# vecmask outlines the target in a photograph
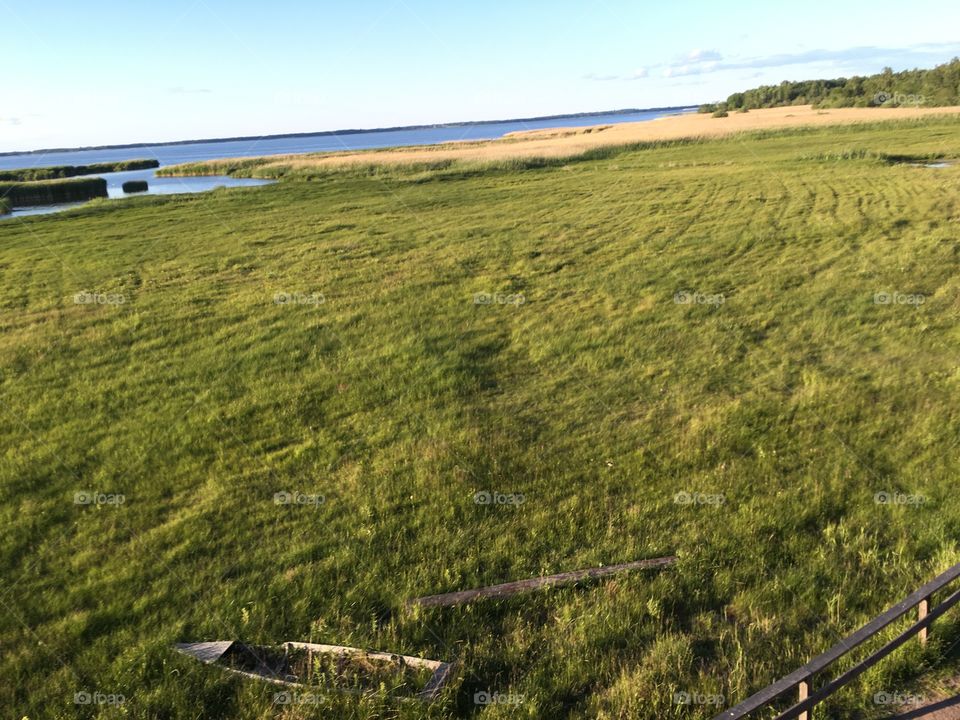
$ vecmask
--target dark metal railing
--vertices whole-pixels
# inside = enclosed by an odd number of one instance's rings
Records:
[[[772,704],[789,691],[797,691],[797,702],[776,716],[776,720],[809,720],[809,710],[874,665],[916,635],[922,644],[926,644],[929,626],[960,600],[960,590],[955,591],[931,610],[930,605],[932,596],[960,577],[960,563],[940,575],[799,669],[775,682],[737,705],[716,716],[713,720],[738,720]],[[880,632],[914,608],[918,609],[918,620],[895,638],[882,646],[865,659],[816,690],[812,691],[814,678],[843,656]]]

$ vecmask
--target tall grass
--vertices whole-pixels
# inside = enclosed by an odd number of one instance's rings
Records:
[[[960,168],[930,170],[877,161],[871,154],[957,156],[960,124],[945,122],[900,127],[837,129],[634,148],[575,162],[519,164],[457,174],[456,166],[288,177],[273,186],[85,205],[69,213],[0,224],[0,419],[0,706],[32,718],[430,718],[709,719],[720,706],[676,703],[678,691],[735,701],[793,670],[960,558],[958,306],[960,257],[957,229]],[[427,706],[317,691],[323,704],[277,705],[273,689],[174,654],[172,642],[233,638],[256,644],[309,640],[457,661],[457,673],[438,703]],[[876,715],[875,692],[931,694],[958,670],[955,619],[934,625],[930,646],[904,648],[836,697],[817,719]],[[676,568],[455,608],[405,611],[409,598],[677,552]],[[73,704],[81,692],[123,694],[120,708]],[[478,492],[523,494],[523,503],[477,504]],[[521,698],[520,705],[477,705],[480,690]],[[323,502],[278,504],[283,492],[323,496]],[[923,502],[877,502],[880,492],[922,498]],[[89,493],[125,497],[124,503],[92,502]],[[847,152],[850,162],[817,159]]]
[[[107,181],[101,178],[76,178],[69,179],[29,182],[0,182],[0,197],[5,198],[12,206],[45,205],[87,200],[100,197],[107,197]]]
[[[19,181],[23,182],[67,178],[86,175],[155,168],[159,167],[159,161],[152,159],[135,160],[99,163],[77,166],[57,166],[8,170],[0,170],[0,181]]]
[[[845,161],[867,160],[887,164],[907,164],[926,163],[945,158],[944,154],[938,151],[922,153],[892,153],[868,149],[863,148],[850,148],[828,152],[803,153],[798,159],[802,161],[836,162]]]
[[[250,177],[249,172],[273,160],[273,158],[259,158],[214,160],[195,162],[163,167],[157,170],[156,176],[202,176],[225,175],[243,177]]]
[[[144,180],[130,180],[132,181],[127,181],[122,184],[122,189],[124,193],[133,193],[146,192],[148,189],[148,182]]]
[[[627,153],[680,147],[705,143],[711,148],[722,148],[729,153],[735,153],[738,145],[766,140],[822,136],[823,128],[814,126],[794,127],[744,131],[717,138],[692,137],[664,140],[611,143],[567,155],[520,155],[503,159],[483,160],[450,158],[425,161],[405,161],[402,154],[411,148],[394,148],[400,161],[392,162],[372,161],[335,163],[336,153],[306,154],[294,157],[286,156],[217,160],[168,166],[157,171],[157,175],[174,176],[203,175],[227,175],[270,179],[289,178],[316,179],[334,176],[401,178],[422,182],[429,179],[453,179],[500,171],[507,172],[566,166],[572,164],[610,158]],[[905,130],[938,127],[954,128],[960,126],[960,116],[949,115],[899,120],[881,120],[833,126],[828,129],[831,138],[855,136],[876,131],[882,136]],[[850,149],[850,151],[879,158],[883,153],[883,148]],[[521,144],[518,138],[496,141],[506,144]],[[812,154],[805,148],[802,157],[807,158]]]

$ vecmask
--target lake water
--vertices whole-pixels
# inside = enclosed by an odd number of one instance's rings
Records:
[[[577,127],[647,121],[683,112],[692,112],[696,108],[685,108],[681,110],[657,110],[519,121],[512,121],[467,125],[452,125],[415,129],[286,137],[268,137],[252,140],[200,142],[175,145],[148,145],[140,147],[76,150],[0,155],[0,170],[65,165],[79,165],[135,159],[157,159],[161,166],[223,158],[365,149],[432,144],[465,140],[495,139],[512,132],[563,127]],[[128,180],[147,180],[149,187],[147,194],[167,194],[201,192],[220,186],[249,186],[267,184],[271,181],[227,177],[156,177],[153,169],[145,170],[97,174],[107,180],[109,198],[130,197],[122,192],[121,185]],[[0,217],[2,219],[55,212],[82,204],[82,202],[51,206],[15,208],[12,214]]]
[[[97,174],[107,181],[108,197],[115,199],[150,194],[170,194],[204,192],[221,186],[232,187],[245,187],[271,184],[275,181],[222,176],[156,177],[153,169],[108,173]],[[53,213],[83,205],[83,201],[53,205],[15,207],[11,214],[0,216],[0,221],[9,218]],[[147,180],[148,192],[127,194],[122,191],[122,184],[130,180]]]
[[[382,131],[333,135],[316,135],[292,138],[277,137],[238,141],[205,142],[177,145],[148,145],[143,147],[61,151],[30,154],[0,155],[0,170],[57,165],[78,165],[141,158],[158,160],[161,166],[220,158],[363,149],[497,138],[511,132],[561,127],[570,127],[645,121],[681,112],[691,112],[693,108],[683,110],[631,112],[525,121],[512,121],[473,125],[455,125],[406,130]]]

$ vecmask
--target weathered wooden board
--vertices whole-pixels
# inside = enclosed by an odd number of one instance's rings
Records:
[[[408,601],[406,606],[435,607],[456,605],[479,599],[498,597],[505,597],[546,588],[574,584],[584,580],[602,577],[626,571],[664,567],[674,564],[678,559],[674,556],[649,559],[614,565],[568,572],[495,585],[474,589],[422,597]]]
[[[417,694],[416,699],[430,701],[436,698],[450,677],[453,667],[452,663],[389,653],[363,650],[359,648],[290,641],[283,643],[284,647],[305,649],[320,653],[347,654],[357,653],[367,657],[396,662],[400,660],[413,667],[421,667],[434,671],[424,686]],[[215,664],[234,645],[236,641],[211,641],[213,642],[179,643],[174,646],[177,651],[188,655],[208,664]],[[223,669],[238,675],[288,687],[306,687],[303,683],[290,681],[259,671],[247,671],[220,665]],[[342,692],[353,693],[353,689]]]
[[[451,674],[452,668],[452,663],[409,656],[371,651],[363,651],[356,648],[345,646],[336,646],[312,643],[296,642],[285,642],[284,646],[306,649],[321,653],[336,653],[340,654],[361,653],[368,657],[391,661],[401,659],[408,665],[414,667],[421,667],[433,670],[433,674],[418,694],[418,698],[427,701],[434,699],[442,689]]]
[[[179,643],[175,645],[175,649],[180,652],[195,658],[205,663],[213,663],[220,659],[229,649],[233,645],[233,641],[213,641],[213,642]]]
[[[339,646],[302,642],[289,641],[282,644],[286,647],[305,649],[324,654],[346,654],[359,653],[366,657],[388,661],[396,661],[401,658],[407,665],[435,670],[447,663],[416,657],[383,652],[362,650],[358,648],[346,646]]]

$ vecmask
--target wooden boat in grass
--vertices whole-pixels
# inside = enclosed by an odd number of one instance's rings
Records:
[[[278,646],[260,646],[231,641],[213,641],[175,644],[175,649],[204,663],[215,665],[235,674],[291,688],[312,687],[329,691],[365,694],[378,692],[381,687],[388,687],[392,695],[401,698],[430,701],[436,698],[450,677],[453,664],[440,661],[382,652],[368,651],[351,647],[299,642],[285,642]]]

